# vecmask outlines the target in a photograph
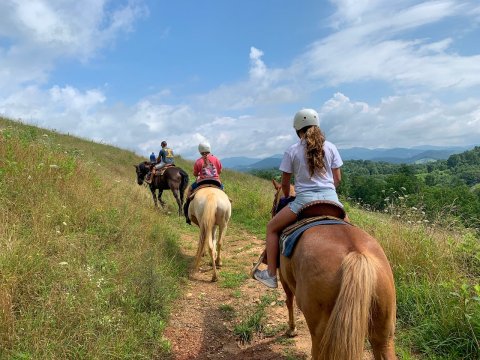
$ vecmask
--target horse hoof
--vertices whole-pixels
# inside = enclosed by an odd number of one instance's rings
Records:
[[[290,337],[296,337],[298,334],[298,332],[296,328],[292,329],[288,329],[286,333],[287,336]]]

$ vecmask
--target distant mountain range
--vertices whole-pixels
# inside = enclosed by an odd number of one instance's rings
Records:
[[[409,164],[422,163],[439,160],[446,159],[451,155],[460,153],[472,149],[474,145],[459,147],[443,147],[426,145],[409,148],[385,148],[371,149],[359,147],[344,149],[338,149],[343,160],[362,160],[381,161],[393,163],[404,163]],[[263,159],[243,157],[232,157],[222,159],[222,165],[226,168],[228,168],[246,172],[252,170],[278,168],[283,156],[282,154],[276,154]]]

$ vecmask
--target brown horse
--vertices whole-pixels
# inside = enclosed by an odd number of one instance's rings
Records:
[[[221,256],[221,249],[225,236],[228,223],[231,216],[231,204],[229,199],[223,190],[215,187],[203,187],[195,191],[194,197],[190,203],[188,209],[188,216],[192,222],[199,226],[200,232],[198,245],[193,272],[197,270],[199,265],[200,259],[204,252],[205,248],[208,244],[208,248],[213,268],[212,282],[218,281],[217,267],[221,267],[222,263]],[[218,238],[217,235],[217,226],[218,228]]]
[[[155,207],[158,207],[156,192],[158,188],[158,200],[163,208],[166,204],[161,198],[164,189],[165,190],[171,189],[178,205],[178,212],[179,216],[182,216],[182,209],[184,194],[189,182],[188,174],[182,169],[173,165],[172,167],[168,167],[162,175],[156,175],[149,186],[154,201]],[[144,183],[145,177],[150,170],[150,163],[146,162],[143,162],[138,165],[133,165],[136,169],[137,178],[137,182],[140,186]]]
[[[372,236],[352,225],[332,224],[315,226],[305,231],[299,240],[290,259],[281,254],[279,269],[280,279],[285,292],[289,318],[289,327],[288,334],[292,336],[296,334],[296,328],[293,307],[293,301],[295,297],[298,306],[304,315],[311,335],[312,345],[312,358],[316,360],[359,360],[363,358],[365,337],[369,337],[375,360],[395,360],[394,335],[396,315],[396,299],[394,282],[391,268],[382,248]],[[281,186],[274,181],[276,192],[276,199],[280,199]]]

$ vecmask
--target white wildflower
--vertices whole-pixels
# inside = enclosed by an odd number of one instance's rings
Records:
[[[62,222],[63,225],[66,226],[67,226],[67,223],[66,222]]]
[[[49,166],[49,167],[53,169],[57,169],[60,167],[58,165],[54,164],[53,164]]]
[[[64,261],[63,261],[58,264],[62,266],[68,265],[68,263]]]

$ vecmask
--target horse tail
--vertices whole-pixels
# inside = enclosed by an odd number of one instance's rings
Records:
[[[215,194],[211,193],[206,196],[205,203],[201,217],[199,220],[200,236],[195,262],[195,269],[197,269],[202,255],[205,247],[205,243],[208,242],[213,241],[212,237],[213,229],[215,225],[216,220],[217,202]],[[212,258],[212,262],[216,261]],[[212,250],[215,251],[215,249]]]
[[[368,332],[368,327],[370,319],[370,311],[374,298],[377,275],[377,264],[375,260],[367,254],[363,254],[356,252],[351,252],[344,259],[341,266],[342,270],[340,290],[334,307],[332,311],[319,346],[320,351],[320,355],[319,359],[326,360],[355,360],[363,358],[364,342]]]
[[[182,169],[180,169],[181,180],[180,187],[180,197],[182,205],[183,203],[183,202],[185,191],[189,183],[189,177],[187,173]]]

